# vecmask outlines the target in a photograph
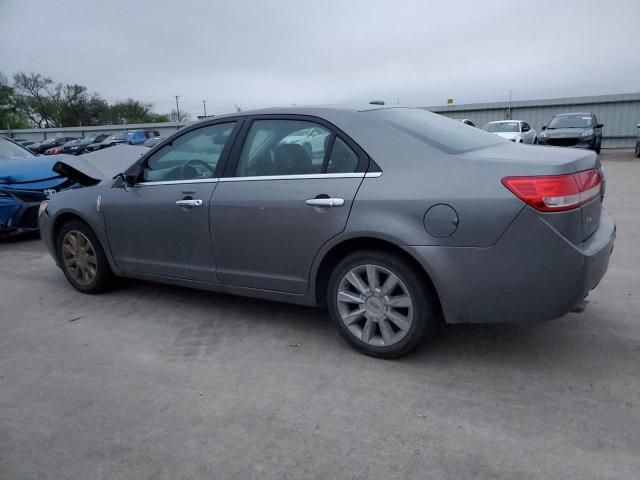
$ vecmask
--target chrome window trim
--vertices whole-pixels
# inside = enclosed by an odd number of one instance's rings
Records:
[[[169,181],[164,181],[142,182],[137,183],[133,186],[137,187],[161,185],[169,185],[188,184],[211,183],[216,183],[220,181],[220,178],[207,178],[205,179],[179,180]]]
[[[135,187],[162,185],[194,184],[203,183],[231,182],[248,181],[290,180],[337,178],[377,178],[381,176],[383,172],[372,172],[368,173],[359,172],[355,173],[306,174],[296,175],[255,176],[214,178],[200,179],[165,181],[143,182],[136,183]]]
[[[364,172],[358,172],[354,173],[328,173],[289,175],[256,176],[232,177],[226,177],[219,180],[221,182],[257,181],[282,180],[293,180],[316,179],[350,178],[379,177],[382,172],[374,172],[365,174]]]

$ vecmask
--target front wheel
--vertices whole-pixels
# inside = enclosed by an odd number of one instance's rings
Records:
[[[342,336],[358,350],[368,355],[383,358],[394,358],[405,354],[419,345],[435,325],[437,317],[437,301],[431,287],[418,269],[400,255],[379,251],[364,251],[350,254],[337,265],[330,278],[327,293],[327,302],[330,314]]]
[[[638,158],[640,158],[640,142],[637,142],[635,148],[635,156]]]
[[[70,221],[63,225],[57,234],[56,241],[57,251],[64,275],[72,286],[79,291],[85,293],[99,293],[109,288],[114,277],[105,254],[96,236],[86,224],[79,221]]]

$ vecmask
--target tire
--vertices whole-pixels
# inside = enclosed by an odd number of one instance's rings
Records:
[[[64,275],[72,286],[77,290],[83,293],[92,294],[98,293],[108,290],[112,283],[114,277],[103,249],[99,241],[93,232],[85,223],[74,220],[66,223],[61,227],[56,237],[56,251],[61,264]]]
[[[601,141],[595,140],[594,143],[593,147],[593,151],[599,154],[601,150]]]
[[[534,140],[533,144],[536,145],[538,145],[539,142],[537,137],[535,137]]]
[[[330,277],[327,290],[327,303],[330,315],[337,327],[340,334],[357,350],[365,354],[380,358],[394,358],[404,355],[422,343],[426,336],[432,333],[438,318],[438,305],[435,293],[424,277],[424,273],[398,254],[374,250],[351,253],[337,264]],[[370,268],[375,271],[377,290],[371,289]],[[353,283],[351,274],[356,275],[360,280]],[[389,290],[389,286],[395,282],[395,286]]]
[[[635,148],[635,156],[638,158],[640,158],[640,142],[637,142]]]

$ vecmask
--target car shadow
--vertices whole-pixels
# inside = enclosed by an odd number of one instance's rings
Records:
[[[191,347],[214,347],[218,342],[241,341],[241,335],[246,335],[258,328],[270,336],[291,339],[293,343],[303,342],[314,350],[328,348],[342,355],[358,354],[340,338],[325,309],[310,307],[192,289],[183,287],[124,279],[113,293],[129,291],[128,296],[168,305],[179,305],[181,312],[179,330],[175,334],[175,345],[187,345]],[[437,327],[434,336],[408,355],[391,361],[419,366],[458,363],[462,365],[497,364],[504,362],[530,367],[536,362],[561,361],[564,354],[575,354],[576,338],[584,333],[581,328],[578,314],[569,314],[561,319],[549,322],[504,324],[444,324]]]

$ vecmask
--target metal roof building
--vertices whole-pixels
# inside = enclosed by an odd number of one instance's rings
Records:
[[[591,112],[595,114],[599,122],[604,124],[603,133],[603,148],[625,147],[630,148],[635,145],[635,139],[638,134],[637,126],[640,122],[640,93],[619,94],[521,101],[451,105],[422,107],[427,110],[456,119],[471,119],[479,128],[491,121],[510,119],[526,121],[540,133],[542,125],[547,125],[555,114],[574,112]]]

